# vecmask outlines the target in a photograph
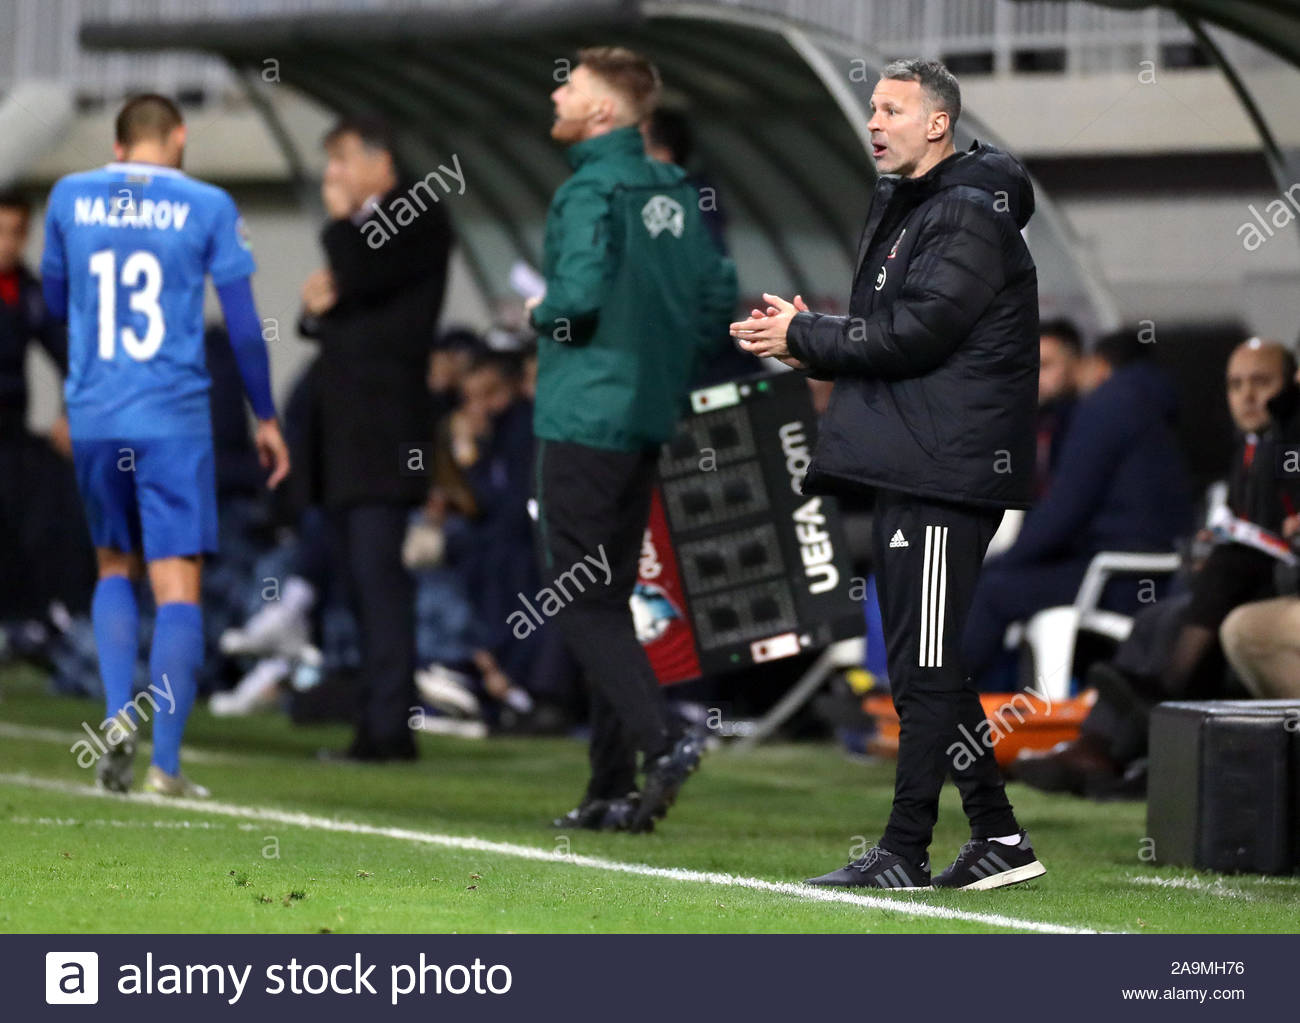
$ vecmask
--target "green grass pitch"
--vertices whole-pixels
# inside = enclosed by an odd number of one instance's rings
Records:
[[[865,901],[828,901],[811,890],[762,884],[795,882],[847,862],[854,842],[878,838],[892,793],[892,765],[852,763],[828,745],[772,745],[746,757],[723,749],[712,752],[666,821],[650,836],[553,831],[547,822],[571,806],[584,781],[585,749],[575,741],[546,739],[470,741],[421,737],[422,760],[414,764],[367,766],[317,763],[314,750],[345,743],[342,727],[296,728],[277,716],[222,721],[197,708],[189,725],[187,772],[210,788],[221,812],[132,797],[97,796],[70,749],[84,720],[97,725],[103,709],[93,702],[50,696],[34,673],[7,669],[0,684],[0,932],[799,932],[900,933],[1086,929],[1157,933],[1295,931],[1300,878],[1219,877],[1145,863],[1144,806],[1045,797],[1013,784],[1010,794],[1049,872],[1034,882],[995,892],[872,893]],[[940,870],[967,836],[954,790],[947,789],[932,854]]]

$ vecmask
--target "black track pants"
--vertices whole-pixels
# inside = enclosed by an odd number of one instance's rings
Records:
[[[983,557],[1002,516],[1001,510],[936,501],[882,489],[878,494],[873,531],[873,554],[885,633],[890,682],[901,725],[899,753],[893,808],[882,842],[886,848],[918,863],[925,859],[937,813],[939,795],[946,775],[953,774],[975,837],[999,837],[1019,830],[992,751],[983,744],[985,713],[960,655],[961,640]]]

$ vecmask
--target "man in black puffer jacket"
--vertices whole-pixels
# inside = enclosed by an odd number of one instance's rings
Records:
[[[820,315],[771,295],[769,309],[731,327],[742,348],[836,381],[804,485],[805,492],[842,493],[877,487],[873,550],[886,637],[890,682],[902,729],[893,810],[881,842],[846,867],[813,880],[816,884],[894,888],[929,887],[928,850],[944,777],[953,773],[972,827],[972,840],[934,883],[937,887],[992,888],[1027,880],[1044,872],[1012,811],[988,740],[991,730],[960,655],[960,639],[983,557],[1006,507],[1028,507],[1032,491],[1039,346],[1036,268],[1020,233],[1034,210],[1032,185],[1018,161],[994,147],[975,143],[967,153],[955,153],[953,130],[961,109],[958,83],[942,64],[909,59],[886,66],[872,96],[871,141],[881,174],[861,242],[847,316]]]

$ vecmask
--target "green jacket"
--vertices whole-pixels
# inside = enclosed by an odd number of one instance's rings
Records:
[[[734,265],[717,250],[702,221],[698,194],[681,168],[646,158],[638,129],[630,126],[571,146],[567,154],[575,172],[556,192],[547,215],[543,257],[546,296],[531,316],[539,335],[539,363],[534,428],[537,437],[627,452],[657,445],[673,435],[699,356],[719,344],[734,310],[737,289]]]

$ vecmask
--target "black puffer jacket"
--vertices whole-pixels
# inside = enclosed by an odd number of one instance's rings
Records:
[[[1038,368],[1038,304],[1036,267],[1020,233],[1034,210],[1033,188],[1023,167],[1004,151],[976,142],[968,152],[952,155],[919,179],[880,178],[863,235],[847,316],[799,313],[787,332],[789,349],[816,375],[836,381],[804,487],[806,492],[833,492],[873,485],[927,497],[997,507],[1028,507],[1032,496]]]

